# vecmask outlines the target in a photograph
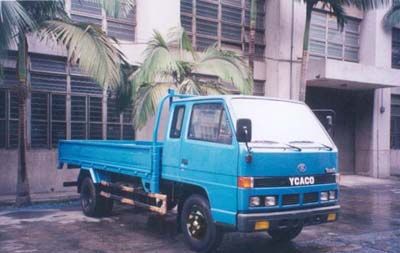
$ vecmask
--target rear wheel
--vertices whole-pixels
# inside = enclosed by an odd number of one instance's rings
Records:
[[[184,236],[185,242],[192,250],[199,252],[209,252],[217,248],[222,240],[223,234],[222,232],[216,225],[212,220],[210,208],[207,199],[200,195],[192,195],[185,201],[182,208],[180,225]]]
[[[112,211],[113,205],[113,201],[104,197],[100,196],[99,191],[90,178],[86,177],[81,184],[80,197],[81,205],[83,212],[86,216],[93,217],[98,217],[110,215]]]
[[[286,242],[291,240],[298,236],[301,232],[303,227],[303,225],[297,225],[297,226],[279,229],[272,229],[268,231],[269,235],[271,236],[274,241],[279,241]]]

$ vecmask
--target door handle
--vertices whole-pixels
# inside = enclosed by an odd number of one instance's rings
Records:
[[[181,161],[181,165],[187,166],[189,162],[187,159],[182,159]]]

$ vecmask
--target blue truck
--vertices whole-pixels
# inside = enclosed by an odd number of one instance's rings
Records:
[[[59,143],[59,168],[81,169],[76,182],[65,182],[64,186],[76,186],[80,194],[82,210],[86,216],[102,216],[111,214],[114,201],[136,206],[163,215],[173,208],[177,215],[177,221],[186,243],[193,251],[208,252],[218,247],[224,233],[232,231],[247,232],[267,231],[274,240],[287,241],[296,237],[305,226],[337,221],[340,208],[338,200],[339,190],[338,150],[327,132],[310,109],[304,103],[293,101],[262,97],[234,95],[208,96],[187,96],[171,92],[161,101],[157,111],[152,141],[116,141],[66,140]],[[169,118],[163,141],[158,140],[161,117],[165,102],[169,102]]]

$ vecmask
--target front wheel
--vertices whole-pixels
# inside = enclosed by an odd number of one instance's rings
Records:
[[[222,240],[223,234],[222,232],[216,225],[212,220],[210,208],[207,199],[200,195],[195,194],[191,196],[184,202],[180,219],[181,217],[181,229],[184,235],[185,243],[189,246],[191,250],[198,252],[208,252],[212,251],[217,248]]]
[[[107,199],[101,196],[100,195],[98,190],[90,178],[86,177],[82,182],[81,186],[80,195],[81,206],[84,214],[90,217],[96,217],[107,216],[111,214],[113,206],[113,202],[111,199]]]
[[[291,240],[298,236],[301,232],[303,227],[303,225],[297,225],[297,226],[280,229],[272,229],[268,231],[269,235],[271,236],[274,241],[279,241],[286,242]]]

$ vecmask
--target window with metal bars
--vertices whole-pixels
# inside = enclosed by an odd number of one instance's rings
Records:
[[[392,33],[392,67],[395,68],[399,68],[400,70],[400,29],[396,28],[393,28]]]
[[[192,39],[194,45],[197,50],[203,50],[216,43],[225,48],[243,51],[244,54],[248,54],[249,33],[250,19],[250,0],[181,0],[181,24],[189,34]],[[265,48],[265,0],[259,0],[257,8],[256,39],[256,56],[263,59]]]
[[[4,90],[0,90],[0,148],[5,148],[6,146],[6,136],[7,138],[6,129],[6,91]]]
[[[31,99],[31,148],[49,148],[49,104],[48,93],[36,92],[32,92]]]
[[[126,109],[125,110],[122,114],[122,125],[123,123],[122,131],[123,129],[122,135],[122,139],[125,140],[134,140],[135,138],[135,130],[134,128],[132,114],[133,112],[131,107],[130,107]]]
[[[16,92],[11,90],[20,84],[16,76],[16,73],[14,69],[9,69],[5,68],[3,78],[0,82],[0,148],[17,148],[18,144],[18,125],[19,119],[18,96]]]
[[[325,12],[314,10],[312,14],[310,34],[309,45],[310,54],[312,58],[331,58],[340,60],[358,62],[359,60],[359,52],[360,28],[361,20],[349,17],[342,31],[337,24],[336,18]]]
[[[66,120],[66,95],[60,94],[51,94],[51,108],[50,106],[51,112],[51,129],[50,127],[51,135],[51,141],[52,147],[56,148],[58,145],[59,140],[63,140],[66,139],[66,127],[67,129]]]
[[[78,22],[82,22],[95,24],[101,27],[102,25],[102,10],[100,5],[92,1],[86,0],[72,0],[71,3],[71,17],[74,21]]]
[[[86,139],[87,137],[87,98],[86,96],[82,96],[72,95],[71,98],[71,139]]]
[[[86,0],[72,0],[71,7],[71,15],[72,19],[78,22],[82,22],[95,24],[102,27],[103,20],[106,25],[107,29],[107,34],[117,39],[131,42],[135,41],[136,15],[136,8],[134,7],[130,12],[123,15],[117,18],[111,17],[107,15],[103,15],[102,10],[100,5],[92,1]]]
[[[100,97],[89,97],[89,139],[101,139],[103,138],[102,119],[103,121],[102,112],[102,98]]]
[[[390,135],[391,139],[391,149],[400,149],[400,95],[392,95],[391,100],[391,131]]]
[[[253,95],[258,96],[264,96],[265,94],[265,81],[258,80],[254,80],[253,85]]]
[[[107,101],[107,139],[113,140],[117,140],[121,139],[121,135],[122,131],[121,126],[122,128],[121,119],[121,115],[118,111],[116,102],[115,98],[109,97]]]

